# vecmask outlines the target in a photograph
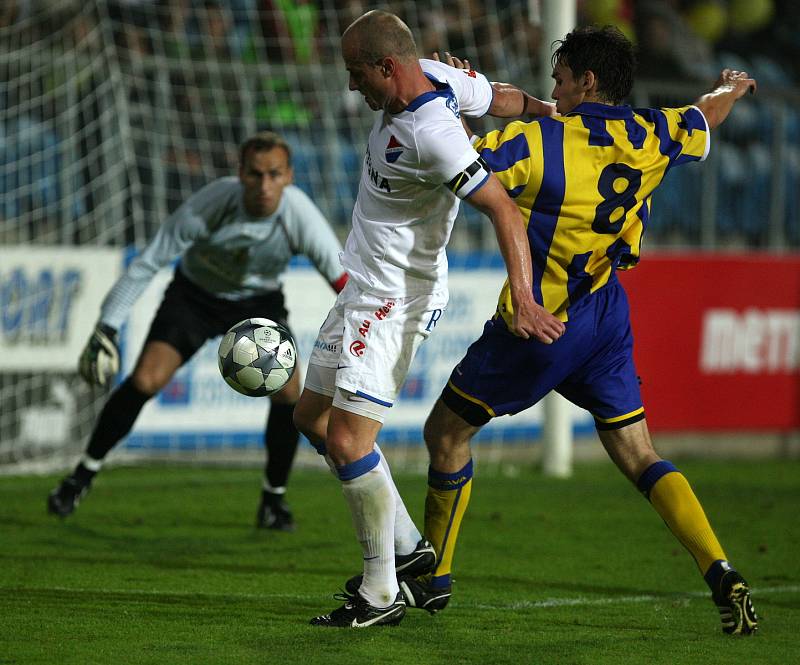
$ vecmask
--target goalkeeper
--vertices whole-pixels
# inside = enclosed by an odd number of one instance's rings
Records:
[[[292,183],[291,149],[279,135],[262,131],[241,145],[238,177],[218,178],[189,197],[167,220],[106,296],[97,326],[81,356],[78,371],[91,384],[105,385],[113,379],[119,364],[117,333],[131,307],[157,271],[181,256],[173,277],[160,305],[132,374],[114,390],[100,415],[78,466],[47,497],[48,512],[64,517],[71,514],[90,487],[108,452],[130,431],[144,404],[168,383],[173,375],[207,340],[221,334],[238,321],[253,317],[264,317],[286,324],[287,316],[281,282],[292,255],[305,254],[337,293],[347,281],[339,260],[341,246],[326,219],[312,201]],[[295,374],[282,390],[272,396],[265,436],[267,459],[257,521],[258,527],[292,531],[295,523],[284,496],[299,437],[293,423],[293,410],[300,393],[299,372]]]

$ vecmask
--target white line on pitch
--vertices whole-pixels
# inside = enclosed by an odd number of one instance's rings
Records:
[[[667,595],[655,595],[615,596],[597,598],[579,597],[551,598],[537,601],[529,600],[521,600],[503,604],[474,603],[459,601],[458,608],[488,610],[516,610],[565,607],[598,606],[614,604],[630,604],[654,602],[668,603],[683,599],[708,598],[708,592],[680,592]],[[270,593],[261,594],[243,593],[217,593],[158,590],[55,587],[38,587],[29,589],[19,588],[12,589],[23,593],[27,590],[43,592],[49,591],[88,594],[110,594],[129,595],[155,598],[165,596],[189,598],[235,598],[264,601],[274,598],[303,600],[318,599],[322,594]],[[772,587],[754,587],[753,592],[757,597],[800,592],[800,585],[789,585]],[[8,587],[0,587],[0,590],[12,590]]]
[[[576,598],[554,598],[536,601],[521,600],[506,604],[492,604],[481,603],[470,606],[478,609],[495,610],[512,610],[574,606],[595,606],[615,604],[659,602],[673,602],[677,600],[691,598],[708,598],[708,592],[682,592],[671,595],[651,595],[619,596],[599,598],[580,597]],[[800,592],[800,586],[796,585],[769,587],[759,587],[751,589],[756,596],[761,596]]]

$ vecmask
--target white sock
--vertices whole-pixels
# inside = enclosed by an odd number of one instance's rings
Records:
[[[399,590],[395,574],[394,535],[395,500],[391,482],[380,463],[371,470],[351,480],[342,481],[343,493],[350,509],[357,537],[362,547],[364,562],[363,580],[359,592],[373,607],[384,608],[389,606],[394,602]]]
[[[394,548],[396,554],[409,554],[414,551],[418,542],[422,539],[422,535],[413,521],[395,484],[387,461],[376,442],[373,449],[380,455],[380,463],[390,483],[395,499],[395,521]],[[331,472],[338,478],[338,473],[335,464],[327,453],[324,458]]]
[[[395,514],[394,547],[396,554],[410,554],[415,548],[422,536],[410,516],[393,480],[388,463],[380,449],[376,442],[373,449],[380,454],[380,463],[384,470],[390,482],[395,498]]]

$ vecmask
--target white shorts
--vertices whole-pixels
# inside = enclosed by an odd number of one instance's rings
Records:
[[[353,280],[349,280],[321,327],[308,364],[337,369],[335,375],[324,373],[335,380],[335,385],[308,387],[332,397],[337,387],[387,407],[392,406],[404,382],[415,354],[421,343],[430,336],[444,312],[448,299],[448,291],[442,290],[433,294],[398,298],[385,298],[362,291]]]

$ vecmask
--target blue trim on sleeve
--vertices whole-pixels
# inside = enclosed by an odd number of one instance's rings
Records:
[[[428,485],[434,489],[443,490],[458,490],[473,478],[473,462],[471,458],[468,463],[460,470],[454,473],[445,473],[437,471],[429,466],[428,475]]]
[[[355,461],[344,465],[336,467],[337,473],[341,481],[348,481],[359,477],[367,473],[376,467],[380,462],[380,456],[378,452],[373,449],[370,453]]]
[[[662,460],[653,464],[644,471],[637,481],[637,487],[648,499],[651,490],[659,479],[668,473],[677,472],[679,471],[670,461]]]
[[[370,401],[389,408],[393,407],[393,403],[381,400],[375,397],[365,393],[359,390],[357,390],[355,394]]]
[[[441,97],[446,100],[450,99],[457,105],[455,94],[451,87],[447,84],[439,81],[431,75],[425,72],[425,76],[432,82],[436,89],[435,90],[426,92],[418,96],[407,105],[404,111],[414,112],[424,104],[436,98]]]

